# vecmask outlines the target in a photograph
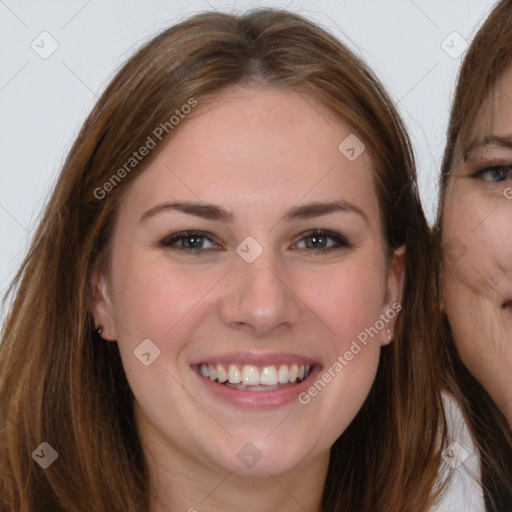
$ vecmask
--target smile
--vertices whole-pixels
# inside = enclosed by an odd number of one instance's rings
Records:
[[[250,364],[219,363],[215,364],[201,363],[199,367],[200,374],[205,378],[228,387],[243,391],[271,391],[293,386],[302,382],[311,374],[311,365],[298,363],[258,366]]]

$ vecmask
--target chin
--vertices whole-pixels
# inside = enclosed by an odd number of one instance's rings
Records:
[[[232,448],[216,454],[219,458],[213,455],[213,457],[220,469],[243,477],[264,478],[268,478],[269,474],[275,476],[298,470],[305,460],[307,456],[305,443],[302,443],[303,450],[299,452],[297,448],[301,447],[301,442],[296,442],[290,445],[290,450],[286,449],[281,442],[277,443],[268,443],[264,438],[262,442],[252,442],[248,441],[235,443]]]

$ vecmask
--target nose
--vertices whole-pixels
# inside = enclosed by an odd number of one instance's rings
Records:
[[[287,274],[284,270],[284,263],[280,262],[278,257],[269,255],[270,251],[264,251],[254,262],[248,263],[236,256],[233,270],[229,273],[229,279],[226,292],[223,297],[221,309],[222,319],[226,325],[249,331],[259,337],[276,333],[281,330],[296,324],[300,317],[300,299],[293,293],[293,282],[286,278]]]

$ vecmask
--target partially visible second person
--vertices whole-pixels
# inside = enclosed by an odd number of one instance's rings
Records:
[[[444,256],[443,274],[444,310],[446,314],[444,351],[443,356],[448,388],[462,407],[479,460],[479,469],[487,511],[508,512],[512,511],[512,412],[512,1],[501,1],[495,7],[475,37],[465,57],[459,76],[448,131],[448,141],[442,168],[438,231],[442,240]],[[473,451],[462,443],[453,454],[455,471],[463,470],[466,458]]]

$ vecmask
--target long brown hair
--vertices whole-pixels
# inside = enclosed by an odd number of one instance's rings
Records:
[[[382,349],[380,365],[372,390],[358,415],[333,446],[322,506],[322,511],[367,512],[426,511],[434,496],[443,440],[444,419],[438,380],[435,306],[438,296],[435,262],[429,231],[419,202],[412,151],[403,124],[384,89],[367,67],[333,36],[298,15],[270,9],[239,16],[216,13],[199,14],[163,32],[136,53],[115,76],[88,117],[69,154],[28,253],[12,285],[13,302],[4,329],[0,357],[0,508],[28,511],[134,511],[149,510],[149,477],[133,416],[133,398],[123,371],[116,343],[103,342],[95,333],[90,307],[92,274],[107,261],[111,229],[122,193],[151,160],[152,155],[123,173],[119,171],[159,125],[168,122],[168,137],[180,128],[169,124],[170,117],[193,98],[200,106],[229,85],[257,83],[274,87],[289,87],[303,94],[311,94],[341,118],[350,123],[373,157],[376,188],[380,205],[384,239],[389,250],[405,246],[405,278],[401,312],[397,322],[394,342]],[[34,463],[30,453],[44,441],[58,451],[58,459],[45,470]]]
[[[441,241],[444,204],[447,185],[452,171],[465,151],[476,119],[481,108],[496,86],[499,79],[512,64],[512,1],[502,0],[494,8],[475,36],[464,58],[459,74],[452,106],[447,136],[447,142],[441,170],[440,187],[440,197],[436,230]],[[443,344],[442,354],[444,377],[448,389],[460,404],[480,455],[482,480],[487,509],[491,511],[512,511],[512,433],[503,414],[489,395],[464,366],[456,349],[448,320],[445,315],[442,320]]]

